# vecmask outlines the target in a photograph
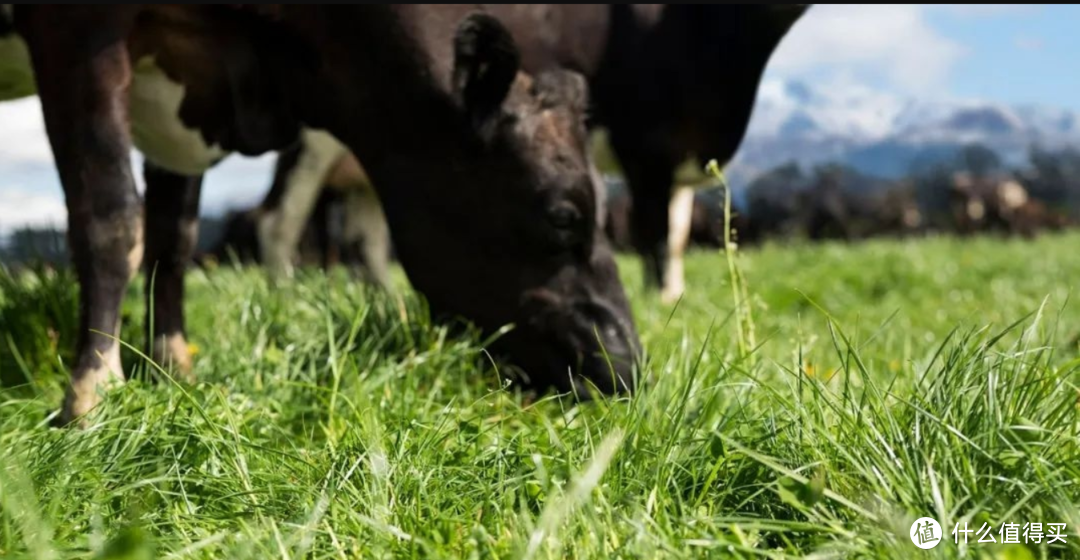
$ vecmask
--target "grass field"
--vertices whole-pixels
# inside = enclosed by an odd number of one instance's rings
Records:
[[[67,275],[25,274],[0,280],[0,554],[12,558],[679,558],[683,557],[1010,558],[1080,557],[1080,462],[1077,378],[1080,307],[1069,296],[1080,271],[1080,232],[1024,241],[936,239],[774,247],[743,251],[738,258],[751,302],[753,330],[738,322],[726,258],[717,253],[696,252],[687,261],[688,296],[674,309],[642,294],[638,260],[619,261],[648,355],[647,389],[631,399],[582,404],[550,396],[533,400],[503,385],[474,340],[450,337],[427,322],[418,299],[369,293],[338,271],[329,278],[315,272],[272,292],[258,270],[193,271],[189,276],[188,318],[200,385],[190,387],[134,382],[111,394],[88,432],[47,428],[61,393],[76,326],[76,289]],[[1006,524],[1065,523],[1066,543],[1002,544]],[[939,547],[919,551],[909,537],[913,520],[933,516],[945,530]],[[141,320],[127,322],[121,337],[136,348],[142,348]],[[124,316],[141,318],[141,286],[134,286]],[[955,523],[973,530],[966,545],[953,543]],[[124,354],[128,367],[146,368],[146,361],[131,349]],[[987,523],[997,544],[983,543]]]

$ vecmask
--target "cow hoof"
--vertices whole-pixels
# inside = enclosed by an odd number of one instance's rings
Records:
[[[123,378],[106,366],[102,366],[94,370],[90,370],[80,375],[73,376],[73,380],[66,390],[64,401],[60,414],[54,421],[53,425],[63,427],[71,426],[79,428],[86,428],[89,424],[86,416],[103,400],[102,394],[110,389],[123,383]]]
[[[152,357],[155,363],[168,372],[178,381],[189,384],[195,384],[192,362],[191,350],[184,336],[180,332],[167,335],[161,335],[157,337],[154,344]]]
[[[679,301],[684,292],[684,289],[680,287],[665,287],[661,292],[660,298],[662,303],[665,305],[672,305]]]
[[[99,404],[101,398],[97,397],[79,396],[69,388],[65,395],[64,401],[59,415],[54,419],[53,424],[56,427],[63,428],[72,427],[80,429],[84,429],[88,427],[88,422],[86,417],[87,413]]]
[[[80,416],[73,413],[68,410],[68,406],[66,403],[57,415],[50,422],[50,427],[58,429],[65,429],[70,428],[82,430],[89,428],[90,424],[84,415]]]

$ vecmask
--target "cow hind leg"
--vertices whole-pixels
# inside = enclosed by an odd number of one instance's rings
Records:
[[[195,249],[198,233],[198,211],[202,177],[180,175],[164,169],[148,161],[144,165],[145,193],[146,237],[145,267],[148,350],[153,360],[162,367],[174,371],[181,380],[193,382],[191,355],[187,344],[184,319],[184,277],[186,266]]]
[[[284,191],[276,207],[266,211],[261,219],[258,230],[259,244],[263,254],[263,259],[272,279],[277,280],[291,277],[294,272],[293,262],[301,236],[314,208],[317,199],[324,186],[324,180],[331,168],[346,152],[346,148],[331,135],[323,131],[307,130],[302,134],[303,149],[293,166],[276,171],[285,176],[274,179],[285,181]]]
[[[335,213],[334,202],[330,189],[324,189],[317,202],[308,227],[314,227],[315,239],[318,248],[321,265],[324,271],[328,272],[340,262],[340,251],[337,241],[338,237],[334,221]]]
[[[373,188],[369,184],[346,194],[346,220],[345,239],[348,244],[359,244],[363,262],[362,275],[366,281],[384,289],[391,288],[389,269],[390,253],[390,231],[380,203]]]
[[[664,303],[675,303],[685,292],[684,265],[683,258],[689,242],[693,209],[694,191],[691,187],[677,187],[675,192],[671,198],[669,206],[669,221],[667,261],[664,272],[661,300]]]
[[[141,263],[143,224],[139,198],[132,175],[129,157],[131,145],[126,122],[126,93],[131,74],[124,42],[126,31],[123,7],[108,14],[104,21],[94,21],[101,11],[90,10],[84,18],[80,8],[32,5],[17,13],[16,23],[28,41],[46,128],[66,199],[69,245],[80,288],[79,329],[75,361],[58,420],[63,424],[86,421],[83,417],[100,403],[105,389],[124,380],[119,348],[120,308],[128,285]],[[72,32],[78,26],[95,29],[93,34]],[[65,37],[64,41],[47,40],[59,34]],[[79,40],[92,34],[94,43]]]

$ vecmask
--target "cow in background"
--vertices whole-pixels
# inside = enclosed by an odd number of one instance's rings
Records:
[[[305,130],[297,144],[279,153],[271,186],[263,200],[255,209],[230,215],[226,232],[211,253],[220,259],[231,250],[247,261],[265,265],[274,281],[292,277],[295,268],[311,251],[321,255],[321,267],[328,268],[344,257],[363,280],[385,289],[390,288],[391,239],[387,222],[374,187],[356,158],[337,140],[323,131]],[[303,246],[306,240],[309,244],[307,250]]]
[[[714,184],[709,188],[685,189],[672,198],[679,203],[671,205],[672,220],[685,220],[680,236],[686,239],[683,250],[695,247],[719,249],[724,247],[724,187]],[[607,214],[605,230],[614,248],[620,251],[632,251],[633,247],[630,220],[632,202],[623,179],[607,175],[608,195]],[[753,242],[750,227],[751,222],[744,208],[732,201],[732,242],[744,244]],[[677,208],[682,205],[690,206],[688,217]],[[689,198],[688,205],[681,197]]]
[[[265,211],[261,203],[253,208],[229,211],[219,218],[203,217],[200,221],[200,242],[194,260],[197,265],[207,267],[234,260],[239,265],[262,265],[264,261],[258,233],[258,224]],[[324,189],[316,202],[309,220],[303,228],[294,256],[294,265],[300,267],[318,267],[325,270],[340,264],[352,267],[360,267],[365,265],[354,251],[350,251],[343,237],[344,214],[342,194],[332,189]]]
[[[292,276],[297,244],[305,227],[311,220],[311,210],[326,188],[338,193],[343,201],[343,220],[342,243],[357,253],[363,265],[359,270],[366,280],[383,288],[390,288],[389,269],[391,242],[389,228],[374,186],[358,160],[340,141],[324,131],[306,130],[302,135],[296,152],[279,155],[272,187],[260,208],[257,227],[259,248],[264,262],[274,278]]]
[[[1025,187],[1014,177],[1001,175],[983,176],[965,172],[956,172],[951,177],[949,188],[950,207],[957,232],[963,235],[969,235],[982,231],[993,231],[1010,235],[1018,235],[1029,238],[1034,237],[1040,228],[1059,229],[1065,226],[1066,221],[1048,209],[1045,204],[1031,197]]]

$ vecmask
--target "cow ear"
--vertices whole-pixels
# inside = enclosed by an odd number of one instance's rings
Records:
[[[520,53],[509,31],[494,17],[483,13],[475,13],[468,16],[460,23],[454,38],[454,63],[452,81],[454,93],[475,126],[482,126],[498,113],[511,88],[520,66]]]

